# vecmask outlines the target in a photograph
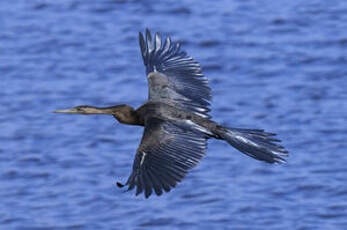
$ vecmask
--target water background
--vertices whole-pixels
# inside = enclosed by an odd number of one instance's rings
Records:
[[[261,0],[181,1],[62,0],[56,1],[32,0],[2,0],[0,6],[0,229],[347,229],[347,2],[340,0],[320,1],[316,0],[270,1]],[[134,155],[142,134],[142,129],[118,124],[111,116],[85,116],[53,114],[49,111],[85,104],[103,106],[125,103],[138,108],[147,98],[147,86],[137,38],[139,32],[147,27],[182,42],[183,49],[200,62],[213,90],[212,114],[215,120],[229,126],[249,128],[262,128],[277,133],[291,154],[286,165],[271,165],[257,161],[241,154],[224,142],[210,140],[206,156],[178,187],[163,196],[146,199],[131,192],[125,193],[115,186],[116,181],[125,181],[130,174]]]

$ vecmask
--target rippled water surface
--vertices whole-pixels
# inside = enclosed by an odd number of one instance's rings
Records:
[[[347,66],[347,2],[338,0],[276,1],[253,0],[217,1],[153,1],[81,0],[39,1],[13,0],[0,2],[0,159],[0,229],[347,229]],[[187,52],[200,62],[213,90],[212,114],[215,120],[225,125],[240,127],[261,128],[277,133],[291,154],[286,165],[271,165],[250,159],[223,142],[210,140],[206,156],[173,191],[160,197],[153,196],[147,200],[130,192],[125,192],[115,186],[116,181],[125,181],[130,173],[134,155],[142,134],[142,128],[121,125],[109,116],[85,116],[53,114],[49,111],[85,104],[104,106],[125,103],[137,107],[147,99],[147,85],[137,39],[138,33],[147,27],[180,41]]]

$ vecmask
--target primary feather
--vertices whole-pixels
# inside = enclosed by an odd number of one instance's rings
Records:
[[[161,98],[157,97],[149,96],[149,100],[154,101],[163,101],[164,97],[167,103],[175,104],[182,109],[188,110],[205,117],[210,117],[208,115],[211,97],[211,90],[208,84],[207,78],[202,74],[200,64],[184,52],[180,50],[180,44],[176,42],[172,42],[169,36],[164,40],[157,32],[153,39],[149,30],[146,30],[146,34],[145,38],[141,32],[139,34],[139,38],[142,56],[146,69],[147,77],[154,73],[159,73],[154,76],[163,78],[167,82],[166,87],[162,89],[159,87],[155,89],[158,93],[156,94],[162,96]]]

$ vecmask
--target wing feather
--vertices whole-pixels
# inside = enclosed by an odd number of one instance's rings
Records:
[[[190,169],[196,166],[205,153],[206,147],[206,135],[202,132],[197,132],[179,124],[155,118],[150,118],[146,121],[146,125],[141,143],[136,153],[133,165],[133,170],[126,183],[128,186],[128,191],[136,187],[136,195],[144,192],[146,199],[154,192],[158,195],[162,195],[163,190],[167,192],[176,186],[177,182],[181,182]]]
[[[191,57],[187,55],[186,51],[181,51],[180,47],[180,43],[171,41],[170,37],[163,39],[157,32],[153,37],[147,28],[145,37],[140,31],[139,36],[139,42],[144,63],[146,67],[146,71],[149,81],[149,101],[158,101],[173,104],[179,108],[191,111],[199,115],[209,118],[210,116],[208,115],[211,97],[211,90],[208,84],[207,78],[202,74],[200,64]],[[161,73],[159,74],[153,74],[153,72]],[[161,87],[157,87],[159,82]]]

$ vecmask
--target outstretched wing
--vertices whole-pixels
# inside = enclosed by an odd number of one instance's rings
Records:
[[[171,41],[170,36],[163,40],[157,32],[153,38],[152,37],[150,32],[147,28],[145,38],[141,32],[139,34],[139,39],[143,60],[146,67],[146,71],[149,82],[149,101],[157,101],[172,104],[182,109],[188,110],[205,117],[209,117],[208,112],[210,111],[209,107],[211,98],[211,89],[209,88],[207,78],[202,74],[200,64],[192,58],[185,52],[180,50],[180,43]]]
[[[183,127],[175,123],[153,118],[149,118],[146,123],[141,143],[136,153],[133,165],[133,170],[126,183],[129,191],[136,186],[136,196],[144,191],[146,199],[152,194],[153,190],[159,197],[164,189],[167,192],[185,177],[189,169],[193,168],[205,154],[206,146],[206,138],[204,134],[196,130],[190,130],[189,127]]]

